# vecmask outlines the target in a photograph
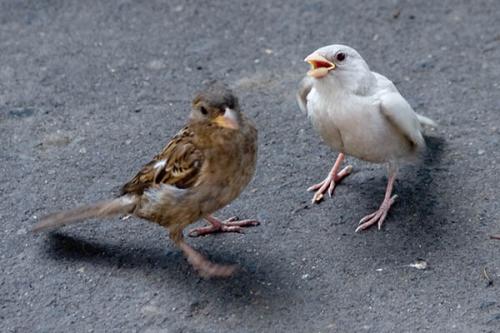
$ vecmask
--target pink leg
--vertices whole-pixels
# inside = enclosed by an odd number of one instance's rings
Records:
[[[228,277],[232,275],[236,270],[237,266],[233,265],[222,265],[211,262],[189,245],[182,239],[178,244],[178,245],[185,255],[187,260],[193,267],[197,271],[199,275],[205,278],[218,277]]]
[[[337,159],[327,177],[320,183],[316,184],[312,186],[307,189],[309,191],[316,191],[312,199],[312,203],[316,203],[322,200],[327,189],[330,197],[331,197],[336,186],[343,178],[349,175],[352,171],[352,166],[350,165],[347,166],[339,172],[340,167],[344,159],[344,154],[340,153]]]
[[[223,232],[234,232],[243,233],[243,227],[256,226],[260,224],[260,221],[250,219],[244,220],[239,221],[237,217],[233,217],[228,219],[224,221],[222,221],[210,215],[204,218],[209,222],[209,225],[203,227],[195,228],[188,233],[189,236],[194,237],[200,236],[212,233]]]
[[[391,196],[396,175],[396,171],[391,170],[389,173],[389,177],[385,195],[384,200],[378,210],[366,216],[360,220],[359,225],[355,231],[356,232],[363,230],[369,227],[374,224],[378,224],[378,229],[380,230],[383,223],[391,206],[394,202],[398,195]]]

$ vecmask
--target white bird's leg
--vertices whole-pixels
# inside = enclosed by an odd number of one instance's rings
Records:
[[[309,191],[316,191],[312,199],[312,203],[316,203],[322,200],[327,189],[330,197],[331,197],[336,186],[342,179],[349,175],[352,171],[352,166],[348,165],[339,172],[340,167],[344,159],[344,154],[340,152],[333,166],[327,177],[320,183],[316,184],[312,186],[307,189]]]
[[[384,199],[381,205],[377,211],[366,216],[360,220],[359,225],[355,231],[356,232],[363,230],[369,227],[374,224],[378,224],[378,229],[380,230],[390,208],[394,202],[398,195],[391,196],[395,179],[396,178],[397,170],[394,168],[389,168],[389,177]]]
[[[259,221],[250,219],[240,220],[236,217],[232,217],[224,221],[220,221],[220,220],[210,215],[209,215],[204,218],[209,222],[209,225],[202,227],[192,229],[188,234],[189,236],[194,237],[200,236],[212,233],[221,232],[235,232],[242,233],[244,227],[255,226],[259,225],[261,223]]]

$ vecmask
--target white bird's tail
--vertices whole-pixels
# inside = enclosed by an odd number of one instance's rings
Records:
[[[93,218],[110,216],[129,213],[133,212],[139,198],[135,196],[126,195],[112,200],[103,201],[93,204],[76,208],[71,210],[54,213],[43,217],[32,229],[33,232],[38,232],[61,227],[65,225],[84,221],[85,220]]]
[[[438,126],[436,122],[429,118],[421,115],[419,114],[417,114],[417,117],[419,121],[422,126],[428,126],[436,128]]]

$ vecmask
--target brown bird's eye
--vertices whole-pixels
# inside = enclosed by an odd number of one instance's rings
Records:
[[[200,109],[200,111],[203,115],[207,115],[208,113],[207,109],[206,108],[202,106]]]
[[[344,61],[346,57],[346,54],[342,52],[338,53],[336,56],[336,60],[340,62]]]

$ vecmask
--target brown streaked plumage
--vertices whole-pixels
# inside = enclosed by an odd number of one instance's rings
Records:
[[[250,181],[255,171],[257,148],[257,131],[253,123],[240,112],[237,98],[226,88],[219,84],[213,84],[194,98],[192,111],[187,125],[166,145],[164,149],[139,171],[136,176],[122,187],[121,196],[116,199],[74,209],[70,211],[57,213],[44,217],[32,230],[37,231],[50,229],[92,218],[123,214],[131,214],[159,224],[166,227],[169,231],[171,239],[179,246],[195,269],[204,277],[225,276],[231,275],[236,267],[216,264],[210,262],[186,243],[183,238],[183,228],[204,217],[211,225],[193,230],[190,235],[201,235],[219,231],[231,231],[240,232],[242,227],[258,225],[257,221],[251,220],[238,221],[234,218],[221,222],[210,215],[227,204],[237,197]]]

